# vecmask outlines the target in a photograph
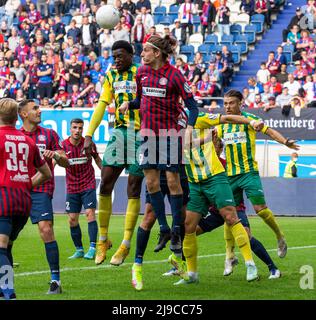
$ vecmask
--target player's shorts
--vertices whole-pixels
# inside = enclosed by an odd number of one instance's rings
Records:
[[[43,192],[31,192],[32,203],[31,214],[30,212],[30,217],[32,224],[36,224],[41,221],[53,221],[53,215],[52,198],[53,197],[48,194]]]
[[[245,191],[247,197],[253,205],[262,205],[266,203],[265,199],[262,185],[260,177],[258,172],[251,172],[228,177],[229,182],[235,198],[236,203],[239,203],[243,195],[243,191]]]
[[[182,164],[182,141],[181,137],[162,137],[158,136],[154,137],[149,136],[145,136],[142,141],[141,146],[139,157],[139,164],[142,169],[155,169],[163,171],[180,172],[180,167]]]
[[[112,134],[105,150],[103,157],[102,166],[111,166],[121,168],[126,168],[129,174],[137,176],[143,176],[143,172],[138,163],[137,150],[138,152],[141,144],[141,138],[137,130],[129,129],[125,127],[120,127],[113,129]]]
[[[203,216],[207,215],[210,204],[214,205],[219,209],[228,206],[235,206],[235,202],[227,177],[226,173],[222,173],[212,176],[206,180],[199,182],[200,183],[189,182],[190,196],[190,200],[187,207],[187,211],[192,211],[200,214]]]
[[[81,211],[82,206],[86,209],[95,209],[97,204],[96,194],[96,190],[94,189],[90,189],[92,190],[87,190],[80,193],[71,194],[67,194],[66,197],[66,212],[69,213],[80,213]]]
[[[3,234],[8,236],[11,242],[17,239],[18,235],[20,232],[24,227],[27,222],[28,218],[28,216],[14,215],[12,216],[0,216],[0,234]]]
[[[183,192],[183,205],[187,205],[187,204],[189,201],[189,187],[188,182],[186,178],[182,178],[180,181]],[[160,185],[161,191],[164,197],[167,196],[170,203],[170,192],[166,180],[160,180]],[[150,197],[148,191],[146,187],[146,203],[151,203]]]
[[[218,213],[218,211],[209,212],[206,216],[201,218],[198,225],[203,231],[204,232],[211,232],[211,231],[216,229],[224,224],[224,220],[222,216]],[[246,214],[244,210],[237,212],[238,217],[240,220],[243,226],[246,227],[250,228],[249,221]]]

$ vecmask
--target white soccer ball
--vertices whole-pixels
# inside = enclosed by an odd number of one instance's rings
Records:
[[[118,23],[120,19],[120,12],[115,8],[111,5],[103,5],[97,10],[96,15],[96,20],[98,24],[101,28],[108,29],[113,29]]]

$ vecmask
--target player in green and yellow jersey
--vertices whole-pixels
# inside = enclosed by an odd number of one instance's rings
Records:
[[[92,136],[102,120],[106,108],[114,101],[115,105],[115,125],[109,142],[104,153],[101,174],[101,181],[99,199],[99,240],[97,244],[97,251],[95,259],[95,264],[100,264],[105,260],[107,251],[112,245],[108,235],[109,222],[112,211],[112,203],[111,196],[115,183],[125,167],[129,173],[127,190],[128,200],[124,230],[124,238],[122,243],[116,252],[112,257],[110,263],[117,266],[123,263],[129,252],[130,248],[130,243],[140,209],[140,196],[143,177],[143,172],[139,167],[136,158],[136,153],[138,148],[136,136],[140,128],[140,119],[138,110],[130,110],[124,115],[119,113],[118,109],[123,102],[135,99],[137,90],[136,81],[137,65],[133,64],[133,49],[129,42],[120,40],[114,43],[112,47],[112,54],[117,68],[110,71],[106,74],[102,92],[97,106],[93,113],[85,139],[84,149],[87,155],[90,155],[92,144]]]
[[[190,199],[187,206],[185,222],[185,235],[183,243],[183,252],[186,259],[187,269],[185,271],[185,264],[181,261],[172,256],[170,260],[173,265],[177,268],[182,279],[175,284],[178,285],[198,282],[197,265],[197,243],[196,228],[202,216],[206,215],[210,204],[216,205],[220,214],[224,219],[227,225],[227,229],[235,240],[240,249],[245,261],[247,269],[247,280],[252,281],[258,279],[257,269],[253,260],[248,236],[237,215],[233,194],[229,185],[225,169],[218,157],[212,139],[205,139],[209,129],[219,124],[230,123],[250,124],[258,131],[262,126],[262,122],[249,119],[242,116],[237,116],[200,113],[195,126],[195,132],[198,136],[194,140],[190,147],[185,148],[185,164],[189,183],[190,195]]]
[[[250,125],[222,124],[217,127],[217,135],[224,140],[226,155],[228,180],[234,194],[235,203],[239,203],[244,190],[246,195],[252,204],[255,211],[275,233],[278,241],[278,256],[282,258],[287,254],[287,247],[284,236],[277,223],[272,211],[267,207],[259,174],[257,161],[255,159],[255,152],[256,132]],[[242,94],[239,91],[231,90],[224,95],[224,108],[227,115],[241,115],[251,120],[259,120],[256,116],[240,110],[243,98]],[[269,136],[274,140],[294,150],[298,150],[299,146],[295,144],[294,140],[287,139],[274,129],[264,126],[261,132]],[[226,244],[228,252],[233,245],[233,240],[229,235],[225,234],[225,239],[230,239]]]

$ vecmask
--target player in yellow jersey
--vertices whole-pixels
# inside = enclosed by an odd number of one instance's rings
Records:
[[[185,164],[189,183],[190,195],[190,199],[187,206],[185,222],[185,235],[183,243],[183,252],[186,259],[187,267],[182,261],[178,261],[174,256],[169,257],[169,261],[177,268],[182,279],[174,284],[177,285],[194,283],[198,282],[197,263],[197,240],[196,229],[201,217],[207,214],[210,204],[214,204],[218,209],[220,214],[224,219],[227,225],[227,229],[235,240],[240,249],[245,261],[247,269],[247,280],[252,281],[258,279],[257,269],[253,260],[248,236],[246,231],[238,218],[232,192],[228,182],[224,167],[218,157],[212,139],[207,140],[205,136],[213,126],[225,123],[231,123],[250,124],[254,129],[258,130],[262,128],[262,123],[259,121],[251,120],[241,116],[222,116],[218,114],[199,114],[195,127],[198,135],[195,140],[200,141],[196,146],[194,142],[190,148],[185,148]]]
[[[227,172],[229,183],[233,191],[236,203],[239,203],[244,190],[246,195],[252,204],[255,211],[275,233],[278,241],[278,256],[282,258],[287,254],[287,247],[284,236],[277,223],[272,211],[267,207],[259,174],[257,162],[255,159],[255,147],[256,133],[251,126],[247,125],[226,124],[217,126],[217,135],[224,140],[225,146],[227,166]],[[240,110],[243,98],[242,94],[238,91],[234,90],[229,90],[224,97],[224,108],[227,115],[241,115],[250,120],[258,120],[258,117]],[[274,129],[264,126],[261,132],[269,136],[274,140],[294,150],[298,150],[299,146],[295,144],[294,140],[287,139]],[[235,242],[229,234],[225,234],[227,252],[227,256],[230,256],[230,251]],[[225,265],[229,267],[230,261],[226,259]]]
[[[92,137],[96,129],[100,123],[107,107],[114,101],[116,110],[115,115],[115,123],[112,135],[105,151],[102,164],[99,200],[99,240],[97,244],[97,251],[95,259],[95,264],[100,264],[105,260],[107,251],[112,245],[108,235],[109,222],[112,211],[112,203],[111,196],[115,183],[125,167],[129,173],[127,189],[128,200],[124,230],[124,238],[122,243],[116,252],[112,257],[110,263],[117,266],[123,263],[129,252],[130,248],[130,243],[140,209],[140,196],[143,177],[143,172],[139,167],[136,158],[136,152],[138,148],[136,136],[140,128],[140,119],[138,110],[131,110],[123,115],[118,112],[118,109],[123,102],[135,99],[136,95],[136,81],[137,65],[133,64],[133,47],[126,41],[121,40],[115,42],[112,47],[112,54],[116,65],[116,69],[110,71],[106,74],[102,92],[97,106],[93,113],[85,139],[84,149],[87,155],[91,154],[92,141]]]

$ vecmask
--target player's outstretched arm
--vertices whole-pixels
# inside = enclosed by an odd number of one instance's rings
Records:
[[[101,171],[102,168],[102,158],[101,160],[100,156],[96,156],[98,157],[94,158],[96,164]]]
[[[36,174],[31,178],[32,183],[32,187],[35,187],[40,185],[46,181],[52,178],[52,174],[50,169],[47,163],[44,164],[44,165],[36,169],[38,170]]]
[[[247,118],[243,116],[237,115],[222,115],[220,118],[220,123],[223,124],[229,123],[236,124],[246,124],[250,125],[257,131],[263,130],[264,124],[262,121],[263,120],[254,120],[250,118]]]
[[[49,159],[54,159],[59,166],[66,168],[69,166],[69,162],[64,150],[53,151],[49,150],[45,150],[43,154],[43,155],[46,160]]]
[[[286,138],[279,132],[271,128],[268,128],[266,132],[264,132],[274,140],[286,146],[291,149],[298,150],[300,149],[300,146],[296,144],[296,140],[291,140],[293,139]]]

